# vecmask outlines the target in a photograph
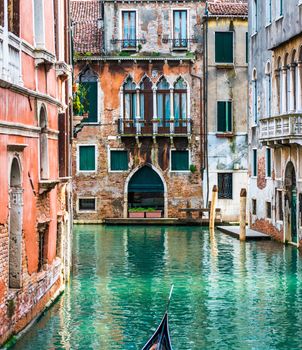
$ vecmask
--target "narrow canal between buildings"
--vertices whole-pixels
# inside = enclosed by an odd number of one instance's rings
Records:
[[[170,333],[174,350],[231,349],[299,349],[302,343],[302,261],[296,248],[269,241],[242,243],[219,232],[212,239],[207,230],[199,227],[144,227],[90,226],[75,226],[73,246],[74,254],[72,279],[63,296],[31,329],[16,345],[14,349],[30,350],[59,349],[96,349],[109,350],[140,349],[151,335],[162,318],[171,283],[175,286],[170,308]]]

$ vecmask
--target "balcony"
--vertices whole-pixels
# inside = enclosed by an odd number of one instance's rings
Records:
[[[197,38],[186,38],[172,39],[165,37],[163,37],[162,41],[164,44],[171,43],[172,49],[179,50],[187,50],[189,46],[189,43],[196,43],[198,42]]]
[[[115,45],[120,43],[122,51],[123,50],[136,50],[139,44],[144,44],[146,43],[146,39],[144,38],[140,39],[111,39],[111,44]]]
[[[269,144],[270,146],[282,144],[297,144],[302,145],[302,113],[291,113],[260,120],[260,135],[259,140],[264,144]]]
[[[126,120],[121,117],[118,121],[118,135],[130,137],[128,136],[162,137],[186,137],[191,136],[192,124],[192,119],[167,120],[168,121],[154,120],[148,121],[139,119],[133,120]]]

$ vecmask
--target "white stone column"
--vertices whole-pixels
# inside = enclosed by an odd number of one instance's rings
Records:
[[[286,114],[287,110],[287,74],[287,68],[286,66],[282,68],[281,73],[280,79],[282,79],[282,92],[281,90],[282,96],[282,107],[281,114]]]
[[[138,87],[136,90],[136,115],[135,120],[136,132],[137,134],[141,134],[141,129],[140,116],[141,118],[140,111],[140,91]]]
[[[296,64],[291,64],[290,67],[290,100],[288,101],[289,105],[289,108],[288,108],[290,112],[295,111],[296,107],[296,100],[295,102],[296,96],[296,86],[295,81],[296,77],[295,74]]]
[[[297,111],[302,111],[302,61],[300,61],[298,62],[297,71],[297,82],[296,87],[297,85],[297,102],[296,100],[297,107]]]

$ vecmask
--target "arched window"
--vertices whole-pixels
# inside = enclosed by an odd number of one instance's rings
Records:
[[[271,63],[268,61],[266,65],[265,73],[266,75],[266,87],[265,91],[266,97],[266,116],[269,117],[273,114],[271,113],[272,97],[272,88],[271,69]]]
[[[286,69],[286,78],[285,82],[286,86],[286,97],[285,104],[286,102],[285,108],[286,106],[285,112],[289,112],[290,110],[290,106],[291,88],[291,80],[290,67],[288,54],[286,54],[284,64],[284,69]]]
[[[257,76],[257,72],[255,68],[253,69],[252,80],[252,93],[253,99],[252,110],[254,123],[257,124],[258,122],[258,95]]]
[[[162,77],[157,85],[157,116],[160,120],[159,126],[169,128],[169,123],[171,110],[170,91],[169,84],[165,78],[163,76],[163,79]]]
[[[179,126],[177,122],[180,118],[182,120],[186,120],[187,118],[187,85],[183,78],[179,78],[175,84],[174,87],[174,116],[175,122],[176,120],[175,126]]]
[[[123,87],[124,105],[124,119],[128,119],[134,120],[136,116],[136,102],[137,104],[136,97],[136,85],[133,81],[132,78],[128,77]]]
[[[10,202],[9,225],[9,288],[21,288],[22,272],[22,231],[23,199],[23,191],[21,186],[22,182],[22,175],[21,170],[18,159],[14,156],[12,163],[10,173]]]
[[[283,110],[283,79],[282,68],[282,64],[281,57],[278,57],[276,71],[276,84],[278,100],[278,109],[279,114],[281,114]]]
[[[290,81],[291,85],[290,90],[290,111],[294,111],[296,110],[297,102],[297,82],[298,78],[297,75],[298,71],[296,61],[295,63],[296,55],[296,50],[293,50],[291,57],[290,72]]]
[[[47,118],[46,111],[44,106],[43,105],[40,109],[39,121],[39,125],[41,129],[40,138],[40,178],[43,179],[48,179],[49,175],[49,171],[48,152],[48,141]]]
[[[153,97],[152,84],[151,80],[147,77],[146,78],[145,76],[140,85],[140,117],[147,122],[151,122],[153,118]]]
[[[8,0],[8,30],[17,36],[21,35],[20,34],[20,0]]]

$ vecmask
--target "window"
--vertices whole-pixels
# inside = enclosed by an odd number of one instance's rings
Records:
[[[45,19],[44,12],[44,1],[42,0],[34,0],[34,25],[35,41],[36,47],[40,48],[44,48],[45,46],[45,30],[44,17]]]
[[[128,152],[123,150],[111,150],[110,153],[110,170],[113,171],[123,171],[128,170]]]
[[[232,130],[232,102],[228,101],[218,101],[217,104],[217,131],[220,132],[231,132]]]
[[[290,67],[288,64],[286,71],[286,104],[286,111],[289,112],[290,110],[291,92],[291,76]]]
[[[283,0],[276,0],[276,15],[279,17],[283,16]]]
[[[282,68],[281,57],[279,57],[278,60],[278,67],[277,71],[276,80],[278,92],[278,101],[279,113],[280,115],[283,111],[283,79]]]
[[[136,116],[136,107],[137,101],[136,90],[136,86],[134,82],[133,83],[132,78],[128,78],[125,83],[123,87],[124,97],[124,119],[130,120],[134,120]]]
[[[181,120],[187,119],[187,85],[184,80],[182,78],[178,79],[174,86],[174,114],[175,126],[179,126],[178,119],[183,119]]]
[[[252,171],[252,176],[256,177],[257,175],[257,150],[255,149],[253,149],[253,156]]]
[[[277,197],[278,205],[277,203],[278,211],[278,219],[279,221],[283,221],[283,205],[282,194],[282,190],[278,190],[277,193]]]
[[[96,209],[96,199],[94,198],[79,198],[78,207],[79,211],[95,211]]]
[[[299,193],[299,225],[301,228],[302,224],[302,193]]]
[[[272,168],[271,161],[271,150],[272,149],[268,148],[266,150],[266,177],[271,177]]]
[[[253,1],[252,6],[252,32],[253,34],[257,32],[258,28],[258,11],[257,0],[251,0]]]
[[[96,149],[95,145],[82,145],[80,146],[79,147],[79,171],[95,171],[96,169],[96,162],[95,157]]]
[[[272,19],[272,0],[266,0],[266,24],[269,25],[271,23]]]
[[[187,48],[188,44],[187,27],[187,11],[185,10],[174,10],[173,13],[173,47],[176,48]]]
[[[140,115],[141,119],[145,120],[150,122],[153,118],[153,97],[152,84],[151,80],[147,77],[145,77],[141,83],[140,86]]]
[[[39,143],[40,153],[40,178],[43,179],[48,179],[49,177],[49,164],[48,143],[48,130],[47,126],[48,124],[47,119],[47,115],[46,110],[44,106],[41,106],[40,110],[39,119],[39,125],[41,130]]]
[[[169,85],[166,79],[162,78],[158,84],[157,87],[157,117],[159,118],[160,122],[159,126],[161,127],[163,126],[169,128],[170,126],[169,119],[170,121],[170,92]]]
[[[43,269],[43,265],[46,263],[45,258],[45,232],[43,231],[39,231],[39,238],[38,260],[38,271],[42,271]]]
[[[259,123],[258,122],[258,90],[257,81],[256,79],[252,82],[253,96],[253,103],[252,107],[253,111],[253,119],[255,124]]]
[[[218,173],[218,199],[232,199],[233,197],[233,180],[232,173]]]
[[[233,32],[216,32],[215,35],[215,62],[218,63],[233,63]]]
[[[125,50],[126,49],[136,48],[136,12],[134,11],[123,11],[122,14],[122,46]]]
[[[7,3],[8,10],[8,30],[13,33],[17,36],[19,36],[20,32],[20,17],[19,19],[20,13],[20,0],[8,0],[8,5]]]
[[[252,215],[257,215],[257,203],[256,199],[252,199]]]
[[[271,75],[270,73],[266,75],[266,116],[269,117],[271,116],[272,92],[272,86]]]
[[[271,204],[271,202],[266,202],[266,217],[269,219],[271,219],[272,215]]]
[[[88,109],[88,118],[83,120],[86,123],[94,123],[98,122],[98,83],[99,82],[96,81],[92,82],[83,82],[81,83],[86,90],[87,92],[87,98],[89,106]]]
[[[172,150],[171,153],[171,171],[188,171],[189,169],[189,152],[188,150],[182,151],[176,150]]]

